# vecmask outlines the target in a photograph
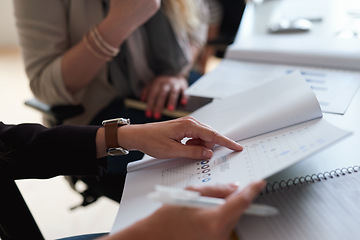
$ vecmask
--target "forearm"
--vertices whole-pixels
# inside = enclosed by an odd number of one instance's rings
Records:
[[[63,78],[66,88],[71,94],[75,94],[79,91],[86,87],[105,65],[110,58],[102,54],[96,43],[92,37],[89,37],[90,33],[79,42],[79,43],[65,53],[62,63],[62,70]],[[132,26],[125,26],[126,21],[118,22],[113,21],[109,18],[106,18],[97,26],[98,32],[104,40],[114,48],[118,48],[123,43],[133,30]],[[87,40],[83,39],[86,37]]]
[[[118,48],[127,39],[130,34],[142,24],[158,10],[160,4],[155,0],[145,2],[141,1],[110,1],[109,12],[106,18],[98,24],[97,29],[102,39],[113,48]],[[79,43],[72,49],[65,54],[62,65],[62,71],[64,80],[66,87],[70,93],[74,94],[89,84],[99,71],[112,56],[106,56],[99,45],[96,42],[95,38],[90,36]]]

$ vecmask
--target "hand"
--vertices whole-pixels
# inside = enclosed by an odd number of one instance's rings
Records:
[[[160,240],[165,239],[210,240],[227,240],[235,227],[239,219],[243,213],[249,206],[255,197],[258,195],[265,185],[265,181],[260,181],[251,184],[241,192],[235,195],[229,195],[237,189],[237,185],[232,184],[223,186],[194,187],[188,189],[199,191],[201,195],[222,198],[227,197],[224,205],[212,208],[190,208],[165,205],[148,217],[140,221],[123,231],[113,235],[111,239],[140,239],[145,236],[148,239],[155,239]]]
[[[164,107],[167,107],[169,111],[175,110],[180,97],[180,102],[185,105],[187,101],[187,96],[183,94],[188,86],[187,80],[182,76],[159,76],[147,86],[143,89],[141,97],[141,101],[147,101],[147,106],[146,115],[148,118],[153,117],[156,119],[161,119],[161,112]]]
[[[237,143],[218,133],[214,130],[191,117],[185,117],[177,119],[163,122],[151,123],[139,125],[129,125],[118,128],[118,142],[120,146],[130,150],[139,150],[151,156],[158,158],[168,158],[185,157],[195,159],[206,159],[211,158],[213,153],[211,149],[215,144],[223,146],[236,151],[241,151],[243,148]],[[192,138],[186,142],[186,146],[180,142],[185,138]]]

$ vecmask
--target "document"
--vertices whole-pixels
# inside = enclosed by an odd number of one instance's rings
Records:
[[[233,182],[239,182],[241,189],[254,181],[266,178],[288,167],[350,134],[349,132],[335,127],[324,120],[318,103],[314,95],[299,73],[293,73],[254,88],[241,94],[213,102],[195,111],[192,115],[199,120],[213,127],[223,134],[239,142],[245,149],[241,152],[234,152],[219,146],[214,148],[214,154],[211,159],[197,161],[189,159],[145,159],[141,168],[142,161],[135,162],[129,164],[124,190],[118,213],[111,232],[119,231],[154,212],[162,205],[146,197],[156,184],[180,188],[184,188],[191,185],[222,184]]]
[[[290,65],[250,62],[228,59],[224,59],[215,69],[198,80],[186,90],[186,94],[193,96],[210,97],[217,99],[225,98],[247,90],[293,72],[298,71],[303,76],[303,80],[308,84],[314,93],[318,101],[323,112],[340,114],[344,114],[360,85],[360,72],[320,68],[295,66]]]
[[[303,79],[303,76],[296,72],[263,84],[238,94],[208,104],[194,112],[191,115],[200,121],[209,125],[221,133],[230,138],[236,140],[240,140],[255,136],[303,122],[322,117],[322,113],[318,102],[315,96]]]

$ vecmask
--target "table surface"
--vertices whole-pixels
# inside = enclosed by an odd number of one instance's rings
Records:
[[[351,131],[352,135],[336,143],[314,155],[274,175],[267,180],[271,182],[290,179],[303,176],[321,173],[328,171],[360,165],[360,90],[358,89],[349,106],[344,115],[324,113],[324,118],[337,127]],[[290,0],[278,0],[276,1],[264,1],[260,6],[253,3],[247,4],[241,24],[237,35],[235,39],[235,43],[247,37],[258,36],[266,36],[268,23],[280,15],[277,6]],[[319,34],[326,35],[334,32],[325,26],[332,26],[340,28],[340,24],[350,24],[349,16],[342,14],[351,6],[357,2],[350,0],[341,1],[331,0],[333,4],[331,8],[326,12],[319,12],[326,17],[323,22],[318,24],[316,30],[313,34]],[[323,0],[317,0],[316,4],[322,4]],[[338,20],[340,15],[342,16],[341,21]],[[335,13],[337,17],[333,17]],[[334,21],[337,21],[335,25]]]

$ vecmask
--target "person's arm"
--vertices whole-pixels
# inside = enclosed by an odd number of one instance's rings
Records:
[[[187,78],[197,59],[201,50],[202,50],[205,44],[208,27],[208,21],[207,23],[208,14],[206,0],[202,0],[200,1],[194,1],[193,5],[197,7],[191,10],[197,9],[193,13],[199,21],[197,26],[192,29],[187,29],[185,33],[181,34],[186,36],[186,42],[181,36],[178,40],[181,47],[183,49],[184,55],[188,57],[189,62],[179,74],[170,76],[164,75],[157,76],[141,91],[141,100],[147,103],[146,117],[150,118],[152,117],[157,120],[161,118],[161,113],[163,108],[166,108],[170,111],[175,110],[179,102],[182,105],[186,105],[188,101],[188,96],[184,94],[185,91],[188,87],[188,80]],[[174,21],[179,19],[169,17],[175,32],[179,31],[183,33],[184,29],[175,29],[179,25]]]
[[[129,150],[138,150],[156,158],[163,159],[169,158],[184,157],[195,159],[210,159],[213,153],[211,149],[217,144],[218,145],[224,146],[235,151],[240,151],[243,149],[240,145],[191,117],[185,117],[169,121],[135,125],[126,125],[118,128],[118,145]],[[97,148],[98,157],[105,156],[106,152],[104,128],[100,128],[96,139],[98,150]],[[191,138],[184,145],[180,142],[185,138]]]
[[[5,154],[0,163],[0,170],[9,174],[14,178],[47,178],[59,175],[99,175],[101,166],[97,159],[106,156],[105,131],[103,127],[93,126],[81,126],[63,125],[51,128],[47,128],[39,124],[4,125],[0,122],[0,140],[4,145],[0,152]],[[138,150],[157,158],[165,158],[186,157],[196,159],[209,159],[212,155],[212,147],[216,144],[238,151],[242,150],[241,146],[235,142],[221,135],[207,126],[190,117],[185,117],[170,121],[137,125],[127,125],[118,128],[118,144],[129,150]],[[180,142],[185,138],[191,138],[185,145]],[[8,162],[2,161],[8,157]]]
[[[134,0],[125,0],[121,1],[115,0],[111,0],[109,12],[107,16],[98,26],[98,30],[102,38],[113,47],[117,48],[127,39],[129,35],[153,15],[160,8],[160,0],[150,0],[146,1]],[[75,94],[89,84],[89,83],[98,72],[105,65],[106,61],[94,55],[89,49],[84,41],[82,41],[65,53],[62,64],[62,71],[65,84],[70,93]],[[96,47],[96,43],[89,37],[89,44]]]
[[[191,240],[208,240],[229,239],[231,233],[234,229],[240,217],[265,185],[265,181],[260,181],[251,184],[240,193],[235,195],[230,194],[237,189],[237,185],[198,187],[191,190],[199,191],[201,195],[222,198],[226,197],[226,201],[224,205],[208,209],[204,208],[195,208],[181,207],[165,205],[148,217],[117,233],[101,238],[103,240],[138,239],[154,239],[158,240],[167,239],[180,240],[184,239]]]
[[[22,48],[26,71],[30,81],[30,87],[37,98],[48,104],[73,104],[78,103],[82,90],[87,87],[107,62],[92,53],[81,38],[75,46],[73,40],[79,38],[78,34],[88,35],[90,31],[85,24],[98,25],[98,29],[104,40],[116,48],[140,25],[155,13],[159,8],[160,0],[150,0],[146,1],[136,0],[110,1],[109,13],[105,19],[101,20],[103,13],[102,1],[93,1],[89,3],[83,0],[79,0],[77,4],[70,1],[55,0],[51,1],[43,0],[14,0],[14,10],[21,48]],[[95,50],[99,51],[91,38],[88,40]],[[83,13],[76,15],[71,15],[71,11],[80,11]]]
[[[15,179],[32,178],[48,178],[60,175],[99,175],[102,167],[101,161],[97,159],[96,152],[95,138],[99,127],[93,126],[74,126],[64,125],[52,128],[47,128],[39,124],[30,124],[6,125],[0,122],[0,141],[2,144],[0,151],[0,166],[1,174],[5,173]]]

